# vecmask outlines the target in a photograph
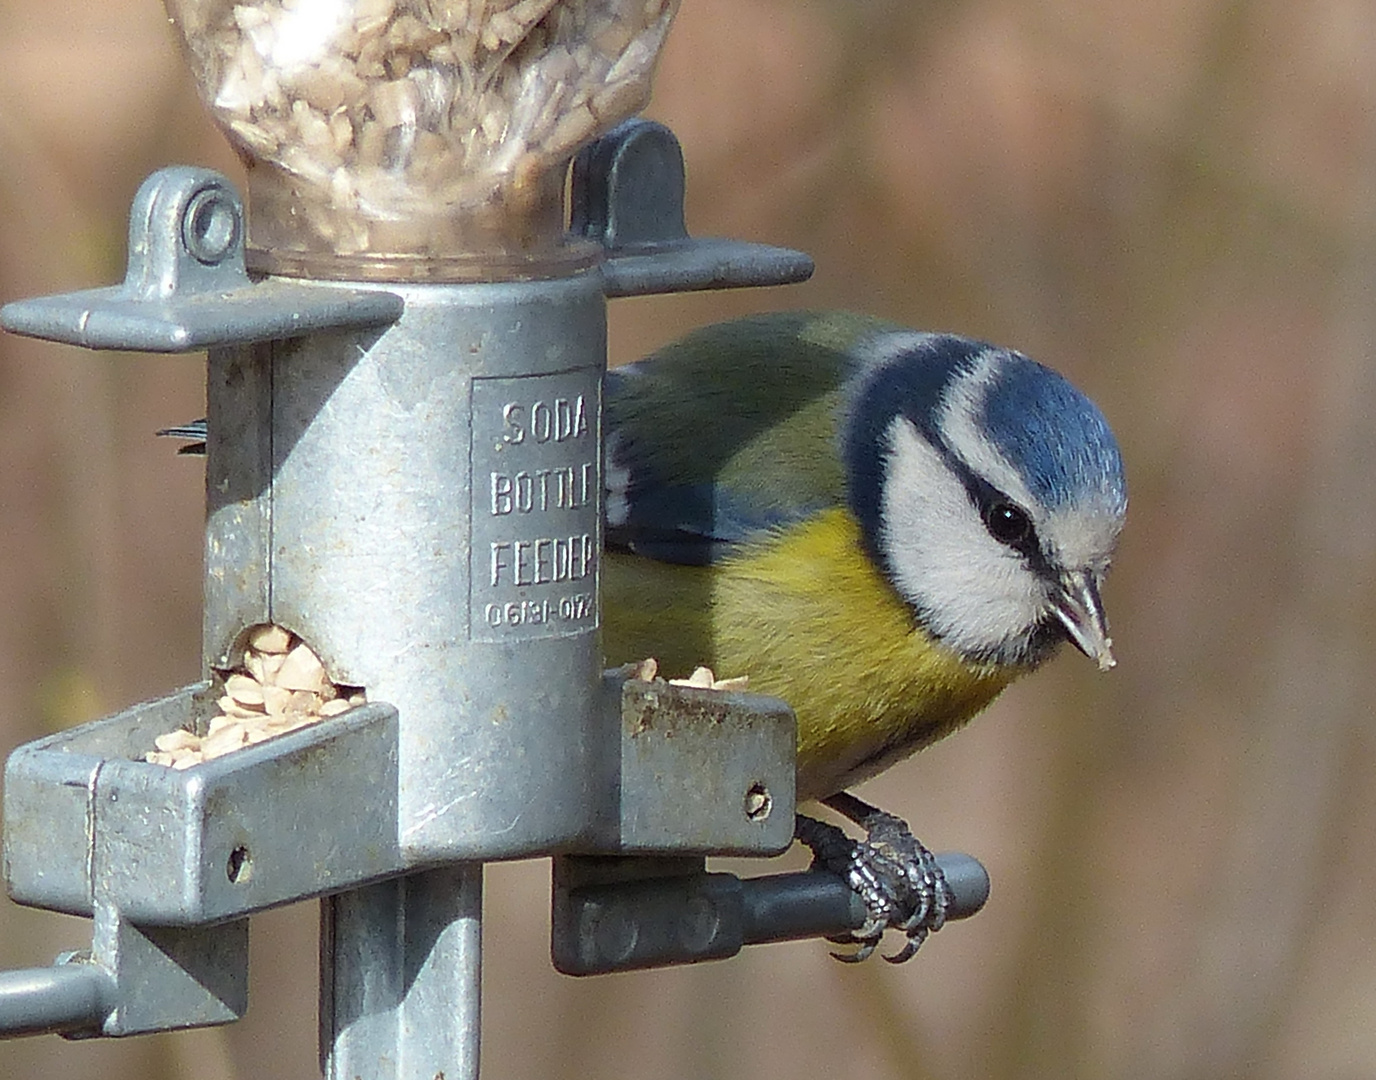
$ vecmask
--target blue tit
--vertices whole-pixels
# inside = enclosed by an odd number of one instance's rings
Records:
[[[870,845],[823,858],[817,823],[800,818],[800,834],[823,862],[853,881],[871,913],[859,957],[871,953],[885,925],[908,931],[904,960],[941,920],[945,894],[933,861],[899,822],[849,795],[846,790],[958,728],[1068,640],[1105,670],[1115,662],[1099,592],[1126,514],[1127,497],[1120,450],[1100,410],[1063,377],[1019,353],[955,335],[917,332],[857,314],[765,314],[701,329],[646,359],[608,373],[604,403],[607,498],[603,596],[605,650],[612,663],[654,657],[671,676],[706,664],[720,677],[748,676],[750,690],[785,699],[798,716],[797,787],[799,800],[820,799],[868,829]]]
[[[870,955],[886,926],[906,932],[905,960],[942,920],[947,893],[931,855],[898,821],[844,791],[963,725],[1016,678],[1040,665],[1067,639],[1105,670],[1115,662],[1099,592],[1127,510],[1120,450],[1100,410],[1063,378],[1019,353],[954,335],[921,333],[852,313],[775,313],[703,328],[642,361],[610,371],[605,387],[606,541],[602,578],[604,647],[612,664],[655,657],[668,675],[707,665],[720,677],[747,675],[751,690],[783,698],[797,713],[797,798],[821,800],[866,828],[866,843],[851,845],[836,829],[800,816],[798,833],[824,866],[851,880],[870,912],[855,959]],[[199,441],[181,452],[204,452],[204,421],[160,433]]]

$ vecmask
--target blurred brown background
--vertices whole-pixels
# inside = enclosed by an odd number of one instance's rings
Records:
[[[611,312],[613,362],[625,361],[701,322],[766,308],[838,305],[1014,344],[1069,374],[1105,408],[1123,443],[1132,491],[1130,522],[1107,594],[1121,665],[1106,678],[1073,653],[1013,690],[970,729],[869,785],[869,796],[907,817],[930,844],[979,854],[995,880],[986,912],[937,936],[911,965],[836,965],[819,942],[774,946],[696,969],[576,981],[553,974],[547,959],[547,864],[496,866],[488,874],[484,1061],[487,1078],[1261,1077],[1339,1080],[1376,1075],[1376,755],[1371,723],[1373,562],[1376,558],[1376,6],[1363,0],[686,0],[663,59],[651,114],[674,127],[688,154],[691,229],[803,247],[818,259],[814,282],[789,289],[616,302]],[[150,433],[202,413],[202,359],[99,355],[5,336],[0,345],[0,750],[197,679],[202,471]],[[0,300],[118,280],[129,200],[148,171],[175,161],[238,169],[198,106],[155,0],[0,0]],[[47,1037],[0,1044],[0,1076],[117,1080],[272,1080],[315,1076],[315,907],[305,904],[254,919],[252,1008],[245,1022],[224,1030],[85,1044]],[[89,940],[88,923],[0,902],[0,966],[36,965]]]

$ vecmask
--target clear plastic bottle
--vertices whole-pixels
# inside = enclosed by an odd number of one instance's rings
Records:
[[[439,280],[542,276],[591,257],[563,235],[564,166],[582,145],[644,107],[653,68],[679,0],[164,0],[184,43],[200,94],[247,164],[250,269],[273,273],[324,278]]]

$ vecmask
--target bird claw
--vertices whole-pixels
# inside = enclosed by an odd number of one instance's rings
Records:
[[[896,929],[907,938],[901,950],[883,958],[892,963],[903,963],[913,957],[929,935],[942,927],[953,898],[947,882],[933,855],[913,836],[904,821],[847,795],[826,802],[867,830],[864,841],[854,842],[836,826],[799,816],[797,838],[813,851],[813,866],[840,875],[864,903],[868,916],[863,924],[848,934],[827,939],[836,943],[860,945],[852,954],[832,953],[837,959],[854,964],[866,960],[876,951],[885,929]]]

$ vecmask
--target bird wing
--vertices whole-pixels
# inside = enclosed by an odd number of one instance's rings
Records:
[[[853,346],[864,337],[889,328],[873,319],[849,314],[782,312],[702,328],[642,361],[609,371],[604,401],[608,499],[607,546],[665,562],[702,566],[721,560],[749,539],[845,501],[845,486],[837,449],[837,424],[848,378],[858,365]]]

